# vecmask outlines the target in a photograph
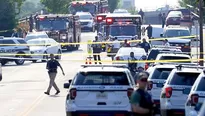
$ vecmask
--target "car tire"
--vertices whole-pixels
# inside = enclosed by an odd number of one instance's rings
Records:
[[[1,65],[4,66],[5,66],[5,65],[7,62],[8,61],[2,60],[1,61]]]
[[[16,59],[15,62],[17,65],[23,65],[25,61],[24,59]],[[16,58],[24,58],[24,56],[20,55],[19,56],[17,53]],[[22,54],[22,53],[21,52],[21,54]]]
[[[44,52],[45,55],[43,55],[43,59],[42,62],[47,62],[48,58],[47,52]]]
[[[58,54],[57,52],[58,56],[57,54],[56,59],[61,59],[61,54],[62,54],[61,50],[58,50]]]
[[[32,60],[33,63],[36,63],[38,61],[36,60]]]

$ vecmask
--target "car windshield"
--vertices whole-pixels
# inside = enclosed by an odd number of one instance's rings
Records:
[[[181,17],[182,15],[181,11],[171,11],[168,15],[168,17]]]
[[[26,41],[34,39],[43,38],[49,38],[48,35],[44,34],[40,35],[27,35],[25,39]]]
[[[181,60],[190,60],[190,58],[189,57],[177,56],[163,56],[158,60],[172,60],[174,61],[168,61],[168,62],[181,63],[191,63],[191,61],[182,61]],[[180,60],[180,61],[177,61],[178,60]],[[175,62],[174,60],[176,60]]]
[[[46,40],[31,40],[26,42],[31,45],[41,46],[44,46],[46,42],[44,41]]]
[[[77,76],[74,81],[74,85],[129,85],[129,83],[126,73],[122,72],[81,72],[77,74]]]
[[[80,19],[83,20],[88,20],[92,19],[92,16],[90,15],[79,15]]]
[[[165,34],[165,37],[177,37],[186,36],[190,36],[190,32],[187,30],[167,30]]]
[[[166,80],[168,77],[170,73],[173,69],[174,68],[158,68],[153,72],[153,76],[152,74],[151,79],[161,79]]]
[[[140,56],[145,55],[146,54],[144,49],[140,49],[130,48],[123,48],[119,49],[119,50],[117,54],[126,55],[124,56],[129,56],[130,54],[130,52],[134,52],[135,55]]]
[[[136,31],[137,27],[133,25],[128,26],[128,25],[124,26],[111,26],[110,29],[110,35],[113,36],[133,36],[137,35],[137,29]]]
[[[205,85],[204,87],[205,81],[205,77],[203,77],[200,81],[196,89],[198,91],[205,91]]]
[[[175,73],[173,77],[170,82],[171,85],[181,85],[192,86],[199,75],[201,73],[191,73],[185,72],[187,73],[183,72],[179,72],[181,73]]]
[[[66,29],[66,25],[67,21],[65,20],[58,19],[54,20],[45,20],[39,21],[38,25],[39,23],[39,30],[47,31],[52,30],[65,30]]]
[[[154,49],[156,50],[151,50],[148,56],[148,60],[155,60],[158,54],[160,54],[160,52],[175,52],[173,51],[179,52],[183,52],[179,49],[164,49],[160,50]]]

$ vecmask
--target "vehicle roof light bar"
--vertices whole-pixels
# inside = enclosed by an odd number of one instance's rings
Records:
[[[100,65],[102,64],[97,65],[93,64],[94,65],[90,64],[92,65],[82,65],[80,66],[84,68],[91,67],[110,67],[123,68],[128,68],[127,65],[123,65],[121,64],[117,65],[119,64],[106,65]]]
[[[183,65],[179,64],[181,65],[176,66],[177,70],[181,70],[183,68],[192,68],[201,69],[205,69],[205,67],[203,66],[193,66]]]

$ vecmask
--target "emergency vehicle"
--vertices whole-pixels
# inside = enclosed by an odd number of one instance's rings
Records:
[[[23,20],[18,24],[26,27],[24,28],[29,28],[30,31],[34,31],[34,30],[38,32],[45,31],[48,35],[49,37],[54,39],[55,40],[60,43],[73,43],[80,42],[81,40],[81,29],[79,20],[79,16],[74,15],[70,14],[49,14],[45,15],[38,15],[34,16],[31,18],[27,18]],[[77,49],[78,49],[79,45],[65,44],[63,46],[62,44],[62,49],[72,50]]]
[[[106,0],[77,0],[79,1],[74,1],[70,3],[69,8],[70,13],[75,14],[78,12],[90,12],[94,17],[96,14],[108,12],[108,1]]]
[[[142,19],[140,15],[136,15],[122,14],[110,14],[106,16],[106,27],[105,25],[106,31],[106,38],[110,38],[109,39],[108,41],[112,41],[116,36],[118,40],[118,41],[131,40],[135,39],[133,40],[141,39],[141,31]],[[111,51],[111,47],[109,44],[108,47],[107,52],[110,53]]]

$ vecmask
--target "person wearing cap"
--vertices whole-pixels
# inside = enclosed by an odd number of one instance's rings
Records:
[[[98,60],[99,64],[101,64],[100,60],[101,62],[100,54],[102,50],[102,48],[101,44],[92,44],[93,51],[93,55],[95,63],[96,65]],[[99,36],[95,36],[95,40],[92,42],[99,42],[98,37]]]
[[[153,116],[154,105],[153,102],[151,95],[146,91],[147,84],[148,84],[147,80],[148,78],[148,74],[145,72],[140,72],[137,76],[136,78],[137,88],[132,94],[130,99],[132,114],[134,116]]]
[[[145,52],[148,54],[149,49],[151,48],[149,43],[147,42],[145,38],[143,38],[143,42],[140,44],[138,45],[142,48],[144,48]]]
[[[169,47],[170,45],[167,39],[164,40],[164,45],[165,47]]]
[[[46,92],[44,92],[45,94],[50,95],[50,91],[53,86],[56,90],[56,95],[60,93],[60,91],[55,82],[55,80],[57,73],[57,68],[60,67],[63,75],[65,75],[65,74],[62,67],[58,61],[53,58],[55,57],[54,54],[50,54],[50,58],[52,59],[48,60],[46,68],[48,71],[49,76],[50,80],[49,86]]]

